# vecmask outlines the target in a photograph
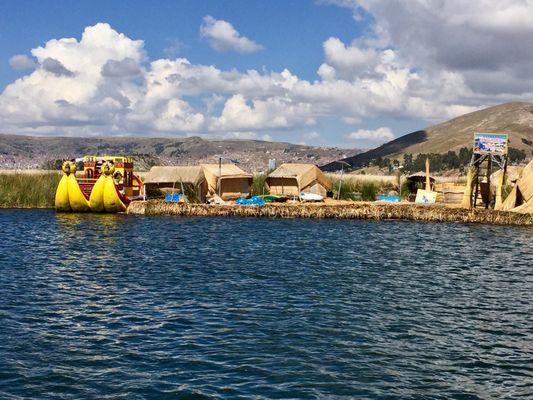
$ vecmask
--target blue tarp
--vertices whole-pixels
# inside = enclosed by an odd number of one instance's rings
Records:
[[[401,201],[399,196],[393,195],[383,195],[378,197],[378,201],[391,202],[399,202]]]
[[[254,196],[249,199],[244,198],[240,198],[236,200],[236,204],[241,205],[245,205],[260,206],[265,205],[265,201],[261,198],[257,196]]]
[[[182,193],[179,193],[175,194],[167,194],[165,197],[165,201],[170,202],[179,202],[182,196]]]

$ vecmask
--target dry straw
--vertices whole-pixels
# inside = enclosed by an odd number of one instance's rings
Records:
[[[128,208],[127,213],[137,215],[167,215],[190,216],[222,216],[282,218],[314,218],[392,220],[408,220],[434,222],[484,223],[489,224],[533,226],[533,214],[521,214],[481,209],[468,210],[459,208],[451,208],[443,206],[429,206],[409,204],[380,204],[360,202],[355,203],[330,205],[326,204],[300,204],[296,205],[284,204],[272,204],[260,207],[228,205],[189,204],[171,203],[159,200],[151,200],[144,202],[138,201],[132,202]]]

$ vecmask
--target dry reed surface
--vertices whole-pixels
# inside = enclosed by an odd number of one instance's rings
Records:
[[[227,205],[189,204],[171,203],[160,200],[133,201],[128,208],[127,213],[135,215],[167,215],[190,216],[258,217],[277,218],[313,218],[388,220],[406,220],[438,222],[484,223],[489,224],[533,226],[533,214],[521,214],[481,209],[470,210],[433,205],[428,206],[409,203],[391,204],[379,204],[368,202],[344,202],[336,204],[269,204],[261,207],[249,206]]]

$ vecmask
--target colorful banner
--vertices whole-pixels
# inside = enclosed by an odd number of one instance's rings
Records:
[[[479,133],[475,133],[474,136],[474,145],[473,152],[476,154],[490,154],[503,155],[507,154],[508,134],[499,134]]]

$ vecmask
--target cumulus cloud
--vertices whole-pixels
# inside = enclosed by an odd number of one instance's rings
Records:
[[[533,42],[533,5],[532,1],[516,0],[506,0],[502,2],[491,0],[483,0],[472,2],[465,2],[460,0],[368,0],[329,0],[327,2],[352,9],[356,19],[363,18],[363,11],[373,17],[373,24],[372,36],[391,48],[401,51],[402,62],[410,68],[418,70],[429,79],[436,76],[440,70],[447,74],[454,73],[461,75],[463,91],[473,91],[460,99],[465,103],[479,103],[484,96],[488,101],[496,95],[510,96],[529,95],[533,92],[533,81],[524,78],[533,72],[533,52],[528,49],[526,43]]]
[[[382,143],[387,142],[394,139],[394,135],[390,128],[386,127],[381,127],[374,130],[360,129],[356,131],[350,133],[345,136],[346,139],[351,141],[360,140],[368,141],[376,143]]]
[[[14,69],[19,70],[33,69],[37,67],[37,64],[35,60],[30,57],[26,55],[22,55],[18,54],[20,55],[15,55],[10,58],[9,62],[10,66]]]
[[[243,36],[235,29],[231,23],[223,20],[217,20],[208,15],[204,17],[200,30],[201,37],[206,39],[211,47],[217,51],[222,52],[227,52],[232,51],[240,53],[251,53],[259,51],[262,47],[249,38]]]
[[[379,53],[373,48],[362,48],[355,45],[346,46],[339,38],[331,37],[323,43],[326,62],[319,68],[319,74],[325,79],[332,79],[338,77],[344,79],[351,79],[364,73],[370,73],[374,72],[375,68],[379,61]]]
[[[234,137],[253,134],[259,138],[270,133],[298,128],[298,132],[316,132],[322,118],[337,118],[353,125],[369,117],[394,117],[423,119],[428,121],[441,120],[474,110],[481,106],[513,99],[511,93],[521,93],[522,99],[533,99],[528,63],[521,65],[511,64],[476,70],[455,67],[440,60],[430,48],[421,53],[401,35],[414,38],[412,28],[399,28],[388,20],[397,18],[379,1],[374,4],[361,1],[350,5],[359,9],[363,7],[376,18],[371,35],[346,42],[332,36],[323,43],[324,61],[318,68],[316,81],[302,79],[290,71],[223,70],[211,65],[195,64],[185,58],[148,60],[143,41],[132,39],[103,23],[85,28],[80,38],[53,39],[30,51],[36,62],[36,68],[7,86],[0,96],[0,115],[5,131],[15,133],[88,135],[107,134],[153,135],[166,134],[203,134],[222,137],[227,134]],[[209,31],[225,30],[231,32],[214,36],[238,39],[236,43],[249,43],[229,23],[206,17],[204,27],[223,26]],[[352,132],[347,139],[383,141],[392,138],[392,131],[383,130]],[[445,23],[471,26],[478,30],[477,25],[442,11]],[[527,37],[528,25],[511,13],[502,16],[519,24],[519,35]],[[486,28],[496,36],[498,29],[508,35],[506,24],[493,24]],[[408,19],[411,24],[422,24],[420,35],[425,34],[425,22]],[[399,0],[390,0],[397,6],[408,7]],[[415,1],[413,12],[424,6]]]
[[[220,117],[213,120],[212,129],[225,131],[230,130],[254,130],[272,128],[287,128],[300,125],[313,124],[312,114],[310,106],[303,103],[294,103],[289,100],[278,97],[274,97],[263,100],[254,100],[247,102],[243,95],[236,94],[226,101],[224,108]]]

